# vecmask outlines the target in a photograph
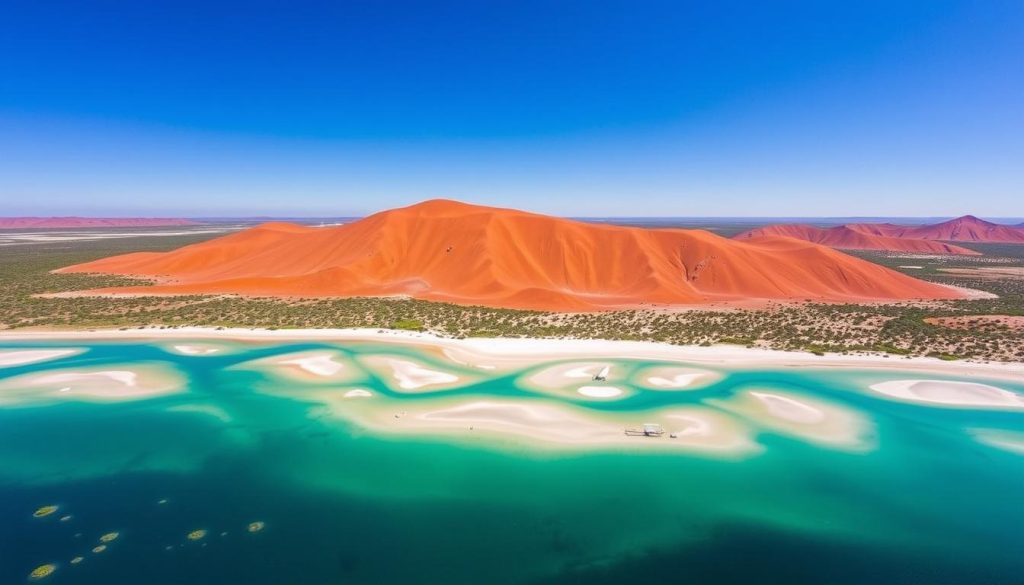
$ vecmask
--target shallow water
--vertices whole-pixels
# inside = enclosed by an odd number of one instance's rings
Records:
[[[25,582],[33,568],[49,562],[59,566],[46,583],[617,583],[637,579],[703,583],[1020,583],[1024,572],[1024,455],[978,441],[973,428],[1024,433],[1024,410],[944,407],[893,400],[868,390],[877,381],[923,378],[922,374],[864,370],[756,369],[719,370],[720,378],[701,388],[675,391],[642,389],[637,373],[664,363],[613,360],[622,397],[596,401],[568,390],[539,389],[523,381],[549,363],[491,372],[457,364],[421,349],[397,345],[301,343],[250,344],[219,342],[211,355],[180,355],[161,342],[91,342],[1,343],[0,349],[85,348],[79,355],[0,369],[0,393],[36,372],[159,369],[182,378],[180,390],[133,400],[118,400],[34,399],[32,387],[18,389],[18,402],[0,406],[0,583]],[[605,448],[547,445],[512,434],[386,432],[359,424],[345,409],[413,410],[425,404],[455,404],[483,397],[566,406],[595,419],[643,423],[650,412],[679,406],[701,408],[735,421],[751,438],[748,448],[725,452],[648,447],[676,439],[639,437],[635,444]],[[825,443],[737,407],[752,389],[823,403],[860,422],[846,443]],[[397,357],[461,376],[465,382],[443,390],[405,389],[358,358],[379,355]],[[334,350],[356,376],[343,381],[284,373],[269,365],[238,365],[278,355]],[[354,386],[373,392],[370,398],[336,399]],[[1024,385],[986,379],[992,386],[1024,395]],[[100,553],[90,552],[104,533],[121,533]],[[55,514],[35,519],[32,512],[49,503],[61,506]],[[189,532],[206,529],[205,539],[189,541]],[[251,534],[248,524],[263,521],[265,529]]]

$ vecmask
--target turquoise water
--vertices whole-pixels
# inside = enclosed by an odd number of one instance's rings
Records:
[[[218,343],[221,353],[193,357],[172,352],[168,342],[0,342],[0,349],[81,348],[84,352],[50,361],[0,368],[0,394],[19,391],[0,408],[0,583],[25,582],[33,569],[48,562],[58,566],[46,583],[617,583],[642,578],[674,583],[1024,583],[1024,455],[976,440],[973,429],[1024,433],[1024,410],[943,407],[892,400],[867,389],[874,382],[926,376],[892,371],[792,369],[719,370],[720,378],[698,389],[670,391],[641,388],[632,374],[659,363],[615,359],[616,370],[627,376],[615,386],[631,391],[619,400],[598,401],[532,387],[522,380],[549,364],[528,365],[498,372],[481,372],[420,349],[395,345],[303,343]],[[467,433],[387,433],[350,416],[346,409],[384,408],[387,412],[494,398],[562,406],[595,418],[642,422],[649,412],[677,407],[701,408],[735,422],[751,443],[741,450],[724,452],[646,447],[671,438],[642,439],[624,448],[551,447],[516,435],[495,438]],[[137,368],[141,365],[180,380],[175,391],[127,400],[38,399],[26,381],[36,374]],[[860,421],[846,445],[817,441],[731,406],[750,389],[766,389],[830,406]],[[327,350],[349,358],[357,379],[341,382],[282,376],[271,367],[237,367],[261,358]],[[387,354],[467,377],[473,381],[430,392],[405,392],[359,357]],[[99,554],[91,552],[101,534],[116,531],[120,536]],[[335,400],[354,386],[373,392],[370,398]],[[1024,384],[984,379],[997,388],[1024,394]],[[32,512],[45,505],[60,506],[55,514],[35,519]],[[201,528],[207,533],[193,542],[186,535]],[[250,533],[246,526],[258,520],[266,528]]]

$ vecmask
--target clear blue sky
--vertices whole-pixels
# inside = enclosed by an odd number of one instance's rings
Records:
[[[843,1],[624,1],[322,2],[137,2],[8,0],[0,17],[0,214],[183,215],[351,215],[440,196],[567,215],[736,216],[959,215],[1024,216],[1024,1]]]

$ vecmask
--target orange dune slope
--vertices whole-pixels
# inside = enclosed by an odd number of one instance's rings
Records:
[[[781,236],[790,237],[841,249],[879,250],[923,254],[964,255],[979,255],[978,252],[962,247],[937,241],[917,238],[896,237],[863,232],[847,225],[843,225],[827,228],[820,228],[804,224],[776,224],[753,229],[735,236],[739,240],[751,239],[769,236]]]
[[[758,299],[810,299],[836,301],[960,298],[958,291],[916,279],[819,245],[788,238],[765,238],[737,242],[701,230],[649,229],[593,224],[511,210],[436,200],[379,213],[346,225],[317,228],[276,222],[168,252],[127,254],[64,268],[63,272],[123,274],[157,278],[157,286],[121,288],[94,292],[150,294],[236,293],[246,295],[323,297],[400,296],[465,304],[560,311],[582,311],[641,306],[646,304],[677,305]]]
[[[1024,243],[1024,231],[1017,227],[999,224],[983,220],[971,215],[967,215],[940,223],[910,226],[891,224],[850,224],[848,227],[863,233],[900,238],[914,238],[932,240],[991,243]]]

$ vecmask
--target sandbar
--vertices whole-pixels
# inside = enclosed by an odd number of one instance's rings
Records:
[[[405,356],[375,355],[365,355],[358,358],[361,363],[373,370],[394,390],[402,392],[421,392],[447,389],[475,382],[477,378],[443,370],[436,367]]]
[[[655,360],[728,368],[732,370],[769,367],[827,368],[836,367],[862,369],[910,371],[1018,381],[1024,377],[1024,363],[984,363],[964,361],[950,362],[928,357],[896,358],[886,355],[853,355],[831,354],[820,356],[805,352],[752,348],[723,344],[708,346],[680,346],[659,342],[586,339],[490,338],[453,339],[422,332],[360,328],[338,329],[273,329],[184,326],[169,329],[147,328],[83,330],[8,331],[0,332],[0,340],[135,339],[226,340],[316,340],[322,342],[342,342],[363,341],[441,348],[455,348],[459,351],[477,355],[482,360],[500,359],[509,360],[520,358],[534,361],[564,359],[597,359],[601,358]]]
[[[709,400],[708,403],[743,417],[761,428],[821,445],[855,451],[870,450],[874,445],[873,425],[867,416],[854,409],[822,400],[775,390],[748,390],[730,398]]]
[[[72,349],[35,349],[13,350],[4,349],[0,351],[0,367],[7,367],[18,366],[54,360],[84,353],[85,349]]]
[[[671,449],[696,452],[709,452],[728,457],[740,457],[760,452],[762,448],[750,439],[748,428],[732,416],[703,407],[675,407],[637,412],[619,413],[600,412],[547,399],[510,399],[476,396],[474,397],[425,399],[413,403],[392,400],[361,404],[362,408],[330,408],[334,416],[383,434],[395,434],[478,442],[482,445],[512,447],[525,445],[558,450],[658,450]],[[638,427],[645,423],[660,424],[666,432],[660,437],[628,436],[625,429]]]
[[[996,429],[969,429],[968,431],[977,441],[986,445],[1020,455],[1024,455],[1024,432]]]
[[[651,389],[662,390],[686,390],[704,387],[721,379],[723,375],[717,372],[681,366],[655,366],[644,369],[635,376],[639,384]]]
[[[222,354],[226,351],[224,347],[206,343],[182,343],[180,344],[173,344],[167,347],[168,351],[181,355],[192,356],[208,356]]]
[[[315,350],[313,351],[293,352],[251,360],[232,366],[233,368],[260,371],[294,381],[324,383],[350,382],[364,379],[365,375],[359,367],[342,352],[331,350]]]
[[[39,371],[0,380],[0,406],[36,406],[53,404],[65,401],[110,402],[155,398],[181,391],[184,387],[184,379],[176,370],[164,364],[152,364],[141,363],[123,367],[110,366],[76,369],[63,369]]]
[[[623,390],[614,386],[583,386],[577,389],[578,394],[591,398],[598,398],[602,399],[617,398],[623,395]]]
[[[888,381],[872,384],[870,389],[880,394],[900,400],[923,404],[953,407],[1011,409],[1024,409],[1024,396],[1014,392],[982,383],[941,380],[917,380],[912,379]]]
[[[520,379],[528,385],[546,390],[569,388],[586,382],[595,381],[601,373],[606,381],[613,381],[622,379],[618,371],[621,367],[611,362],[595,361],[589,362],[574,362],[560,363],[546,366],[534,372],[524,375]]]

